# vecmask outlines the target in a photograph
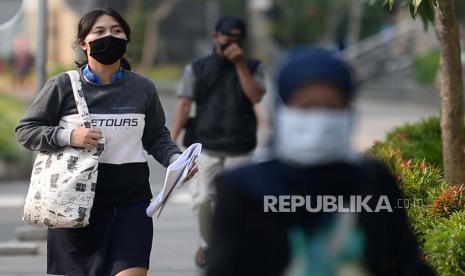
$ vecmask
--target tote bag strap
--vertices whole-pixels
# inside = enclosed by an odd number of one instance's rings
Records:
[[[86,128],[91,128],[91,120],[89,112],[82,88],[79,71],[75,70],[71,70],[66,72],[69,76],[71,81],[72,88],[74,97],[78,112],[80,116],[81,120],[81,124]]]

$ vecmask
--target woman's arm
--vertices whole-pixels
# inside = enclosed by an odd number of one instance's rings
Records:
[[[63,95],[60,88],[56,83],[56,78],[51,78],[46,84],[26,111],[24,116],[15,129],[16,136],[18,143],[28,149],[36,151],[56,151],[68,144],[72,130],[66,130],[58,125],[60,118],[61,107],[63,100]]]
[[[161,164],[166,167],[170,164],[171,158],[174,154],[180,154],[181,152],[174,142],[172,141],[169,130],[165,127],[165,114],[157,93],[154,91],[153,96],[148,105],[146,113],[144,133],[142,139],[144,149],[151,155]],[[155,87],[152,88],[155,90]]]

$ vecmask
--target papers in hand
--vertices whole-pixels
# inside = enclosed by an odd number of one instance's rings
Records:
[[[202,148],[202,144],[198,143],[194,143],[181,154],[178,159],[168,166],[165,178],[164,185],[162,189],[152,201],[149,206],[146,210],[147,215],[151,217],[158,212],[157,217],[159,217],[164,206],[167,202],[173,191],[175,187],[183,183],[187,176],[190,171],[195,164],[195,160],[200,154]]]

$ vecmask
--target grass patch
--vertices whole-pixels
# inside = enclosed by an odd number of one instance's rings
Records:
[[[24,114],[26,106],[23,102],[16,98],[10,95],[5,94],[0,92],[0,158],[10,160],[17,160],[23,158],[26,152],[17,145],[14,130],[18,122]]]

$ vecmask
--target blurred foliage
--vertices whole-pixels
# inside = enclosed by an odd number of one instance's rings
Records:
[[[413,71],[415,80],[422,84],[430,85],[434,85],[436,80],[437,75],[439,68],[439,63],[440,55],[438,51],[428,53],[415,56],[414,58],[413,65]]]
[[[324,36],[329,23],[328,20],[331,13],[337,13],[336,20],[336,31],[334,45],[345,41],[347,36],[349,20],[350,1],[336,0],[295,0],[291,1],[279,0],[274,0],[275,6],[271,16],[274,20],[273,29],[273,35],[280,44],[285,47],[291,47],[302,44],[318,44]],[[369,1],[364,1],[360,37],[362,39],[374,34],[381,30],[391,20],[387,9],[380,9],[378,5],[374,5]]]
[[[63,65],[51,65],[47,70],[47,79],[49,79],[61,73],[74,69],[78,68],[73,64],[74,65],[67,65],[69,66]]]
[[[135,64],[139,63],[141,58],[143,46],[143,42],[145,30],[145,24],[156,5],[158,1],[148,0],[140,0],[139,2],[140,6],[135,10],[128,12],[125,16],[128,22],[131,27],[131,41],[128,45],[128,51],[130,55],[130,62]]]
[[[276,20],[273,26],[273,33],[278,42],[285,47],[292,47],[299,44],[306,44],[315,42],[322,37],[324,28],[324,19],[326,14],[328,13],[329,1],[307,0],[295,0],[293,1],[275,1],[276,9]]]
[[[439,117],[433,117],[414,124],[409,124],[396,128],[389,133],[384,141],[376,143],[368,150],[368,154],[384,162],[396,177],[404,196],[409,202],[420,202],[406,210],[413,229],[419,241],[425,255],[425,259],[429,262],[439,275],[465,275],[465,186],[448,186],[444,179],[443,171],[439,121]]]
[[[221,15],[226,16],[236,16],[244,18],[246,17],[246,1],[228,0],[220,0],[221,5],[220,10]]]
[[[183,67],[176,65],[158,65],[148,72],[146,72],[143,74],[155,82],[160,81],[177,81],[181,79]]]
[[[465,275],[465,212],[462,211],[453,213],[449,218],[442,218],[437,223],[428,233],[424,246],[424,250],[428,253],[428,261],[434,266],[441,276],[448,276]]]
[[[26,108],[25,104],[16,98],[10,95],[5,94],[0,92],[0,159],[15,160],[19,160],[26,156],[26,152],[17,145],[14,130],[17,124],[24,113]]]
[[[268,17],[272,22],[272,35],[281,46],[287,48],[303,44],[321,44],[322,40],[327,35],[330,15],[335,14],[336,26],[333,36],[333,45],[345,45],[348,34],[348,27],[351,23],[349,14],[352,1],[342,0],[271,0],[274,6],[267,13]],[[432,19],[431,3],[435,0],[364,0],[361,22],[360,39],[366,38],[391,25],[394,14],[389,12],[389,8],[396,9],[400,8],[409,9],[414,17],[419,16],[428,20]],[[142,51],[142,46],[145,29],[145,23],[154,9],[162,1],[146,0],[134,0],[137,9],[129,9],[125,15],[132,28],[132,42],[127,46],[132,57],[131,62],[136,65],[140,62]],[[217,0],[220,6],[220,15],[247,17],[247,1],[227,0]],[[465,23],[465,13],[461,12],[465,7],[465,0],[456,0],[456,6],[458,19]],[[192,0],[199,3],[204,4],[213,0]],[[384,8],[380,8],[380,3],[384,4]]]
[[[461,211],[465,211],[465,185],[456,185],[448,187],[434,200],[433,205],[431,210],[433,214],[444,217],[448,217],[452,213]]]
[[[385,5],[391,9],[397,4],[401,4],[408,7],[408,8],[411,15],[415,20],[419,15],[423,21],[426,29],[429,22],[433,22],[435,17],[434,13],[434,5],[438,3],[437,0],[385,0]]]
[[[375,143],[372,149],[375,152],[387,147],[400,150],[401,158],[405,160],[411,160],[414,162],[418,162],[424,160],[428,163],[438,168],[443,169],[441,131],[439,117],[431,117],[420,122],[412,124],[407,124],[392,130],[387,134],[386,139],[383,143]]]
[[[392,20],[392,15],[390,15],[387,8],[382,8],[380,9],[378,5],[374,5],[369,1],[365,1],[364,7],[364,11],[362,20],[361,39],[366,38],[375,34],[387,26],[391,24]]]
[[[145,31],[147,21],[155,8],[159,5],[160,1],[146,0],[138,0],[139,4],[140,4],[136,10],[128,11],[125,15],[131,27],[132,34],[131,35],[131,43],[128,44],[129,60],[131,63],[136,65],[140,63],[143,49],[143,42]],[[220,4],[220,15],[229,16],[238,16],[244,18],[246,17],[246,1],[228,0],[219,0]],[[193,0],[206,5],[207,0]],[[199,17],[199,20],[204,20],[204,18]],[[212,31],[215,26],[211,26]]]

